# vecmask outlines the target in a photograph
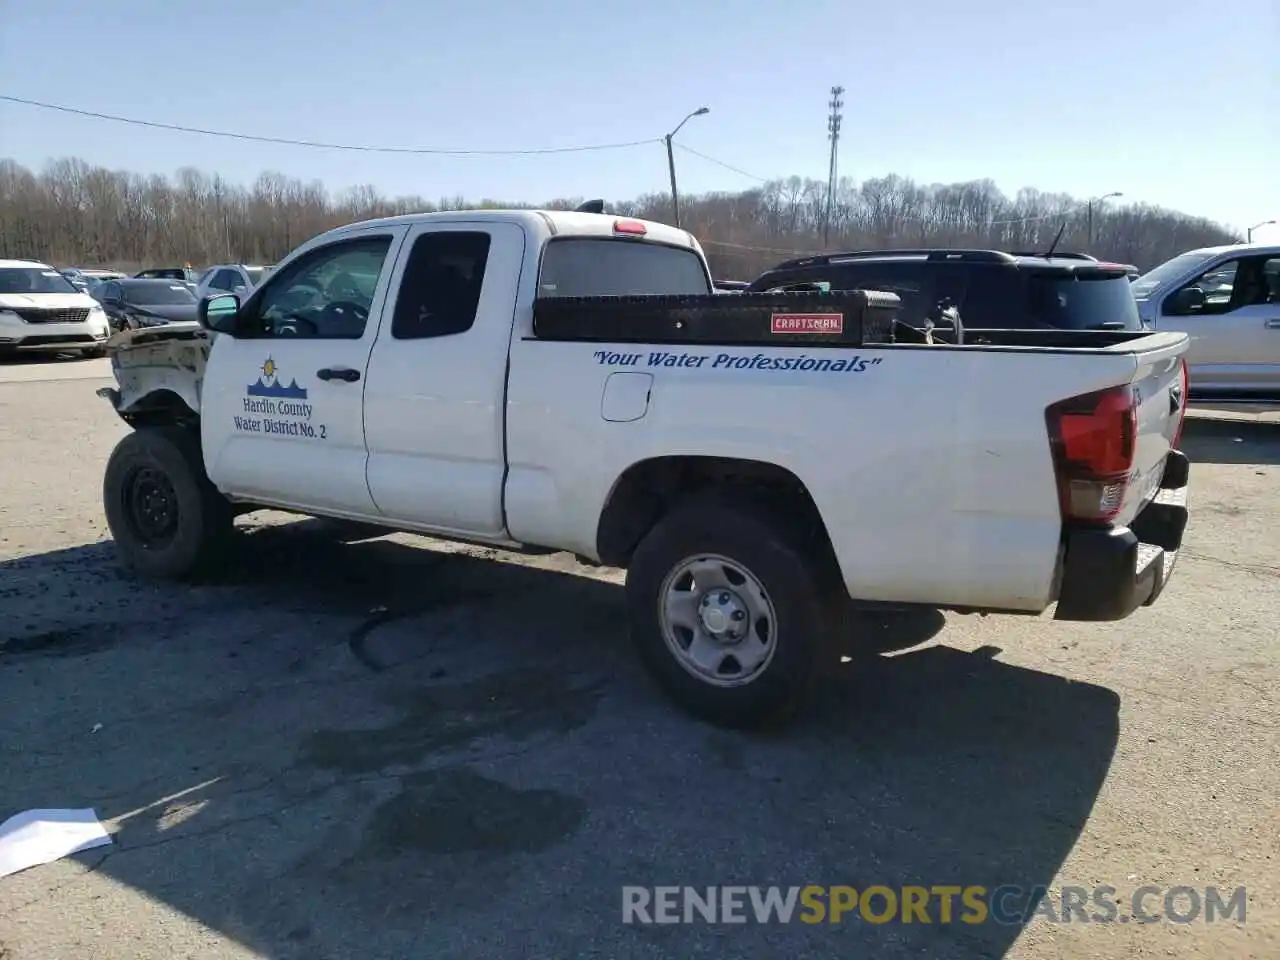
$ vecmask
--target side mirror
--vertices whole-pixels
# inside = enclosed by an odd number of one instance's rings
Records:
[[[1204,292],[1197,286],[1183,287],[1170,296],[1165,302],[1163,311],[1166,315],[1177,316],[1183,316],[1188,315],[1204,307],[1206,300]]]
[[[198,318],[201,326],[212,332],[234,335],[240,304],[239,297],[234,294],[219,294],[203,297],[198,308]]]

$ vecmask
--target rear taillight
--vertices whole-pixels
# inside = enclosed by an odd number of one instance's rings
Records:
[[[1186,410],[1188,405],[1189,375],[1186,361],[1184,357],[1181,361],[1180,380],[1180,398],[1178,413],[1178,421],[1171,444],[1171,449],[1175,450],[1179,449],[1179,444],[1185,421]]]
[[[1134,463],[1137,433],[1137,398],[1129,384],[1064,400],[1048,407],[1046,415],[1062,513],[1064,520],[1104,523],[1113,519],[1121,508]]]

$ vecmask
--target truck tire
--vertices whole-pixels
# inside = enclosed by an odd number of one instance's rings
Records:
[[[123,437],[110,456],[103,481],[105,514],[121,561],[129,569],[145,577],[162,580],[186,580],[206,571],[222,553],[232,530],[233,512],[228,501],[219,493],[205,473],[198,437],[191,429],[173,426],[141,428]]]
[[[705,500],[679,507],[661,520],[640,543],[628,568],[626,586],[632,637],[643,663],[667,696],[688,713],[717,725],[736,728],[761,726],[785,720],[806,701],[819,674],[830,624],[831,573],[787,520],[755,505],[726,500]]]

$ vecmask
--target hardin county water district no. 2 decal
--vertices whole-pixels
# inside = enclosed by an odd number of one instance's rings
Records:
[[[308,393],[306,388],[300,387],[293,378],[286,387],[279,379],[279,369],[274,360],[269,356],[260,368],[261,374],[257,380],[246,388],[246,395],[252,397],[294,399],[303,400],[307,399]]]

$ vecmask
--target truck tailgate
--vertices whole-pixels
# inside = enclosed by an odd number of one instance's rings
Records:
[[[1136,355],[1136,366],[1131,384],[1137,404],[1134,464],[1131,479],[1127,486],[1120,510],[1115,519],[1120,524],[1129,524],[1158,493],[1168,454],[1177,442],[1185,413],[1186,393],[1185,346],[1184,342],[1141,352]]]

